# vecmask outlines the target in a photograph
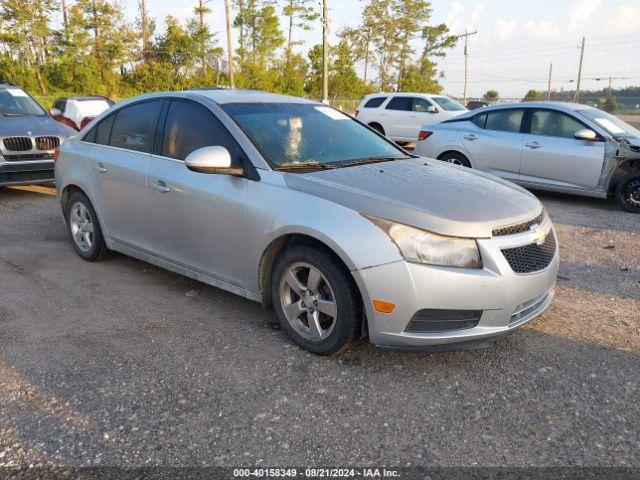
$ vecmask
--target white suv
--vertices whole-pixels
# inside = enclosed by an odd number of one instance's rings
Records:
[[[365,96],[356,111],[356,117],[362,122],[366,124],[397,142],[412,142],[418,140],[418,136],[422,126],[435,124],[458,115],[467,111],[462,105],[447,96],[416,93],[380,93]]]

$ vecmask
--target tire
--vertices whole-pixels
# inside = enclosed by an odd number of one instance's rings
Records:
[[[373,122],[374,123],[370,123],[369,126],[370,127],[379,133],[383,135],[386,135],[384,129],[380,124]]]
[[[622,208],[628,212],[640,214],[640,173],[635,173],[624,178],[617,183],[615,190],[615,198],[617,202]]]
[[[107,248],[103,237],[96,213],[91,203],[84,193],[77,191],[70,195],[66,205],[65,217],[67,225],[67,230],[74,249],[79,256],[85,260],[90,261],[98,261],[108,256],[110,252]]]
[[[470,163],[466,156],[458,152],[447,152],[439,157],[438,159],[445,162],[449,163],[463,166],[468,168],[472,168]]]
[[[356,285],[347,269],[334,255],[324,249],[305,245],[296,245],[285,250],[275,263],[271,279],[271,289],[272,303],[279,321],[283,329],[296,344],[310,352],[321,355],[331,355],[346,347],[356,336],[362,317],[362,305]],[[311,280],[311,286],[309,280],[312,275],[317,281]]]

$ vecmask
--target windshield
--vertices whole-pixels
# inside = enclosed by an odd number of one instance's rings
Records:
[[[41,106],[25,92],[18,88],[2,88],[0,91],[0,115],[6,116],[17,115],[47,115]]]
[[[459,111],[466,110],[464,106],[459,103],[448,97],[430,97],[435,103],[443,109],[449,111]]]
[[[640,131],[617,117],[601,110],[590,108],[589,109],[577,110],[577,113],[592,121],[602,128],[615,138],[640,138]]]
[[[307,164],[314,164],[319,167],[337,167],[356,161],[407,158],[407,154],[402,150],[343,113],[327,106],[307,104],[257,103],[231,103],[222,107],[244,131],[273,167],[280,168],[303,166]]]

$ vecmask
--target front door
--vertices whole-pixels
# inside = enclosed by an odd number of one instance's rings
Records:
[[[104,224],[105,229],[109,236],[122,243],[145,250],[150,250],[151,237],[149,228],[146,191],[147,185],[147,173],[151,151],[153,146],[156,125],[162,103],[161,99],[137,103],[121,109],[103,120],[96,126],[96,133],[88,155],[95,205]]]
[[[206,107],[184,100],[172,100],[167,112],[160,149],[151,159],[148,180],[148,194],[151,225],[155,244],[155,252],[160,256],[177,264],[244,288],[246,282],[241,268],[247,245],[244,214],[248,183],[247,179],[224,175],[199,173],[189,170],[183,161],[192,151],[205,146],[219,145],[228,149],[234,162],[241,162],[242,151],[221,122]]]
[[[593,189],[597,187],[603,166],[605,141],[595,141],[575,140],[574,135],[578,130],[587,128],[584,124],[566,113],[549,109],[532,109],[529,113],[530,117],[523,139],[524,148],[522,166],[520,176],[520,181],[575,188]]]

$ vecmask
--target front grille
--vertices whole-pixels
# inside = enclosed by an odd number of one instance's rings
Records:
[[[554,257],[556,248],[556,241],[554,232],[551,230],[542,244],[539,245],[535,243],[513,248],[503,249],[502,252],[513,271],[517,273],[530,273],[542,270],[549,266]]]
[[[530,227],[536,224],[541,225],[544,219],[545,215],[544,209],[539,216],[529,221],[522,223],[498,228],[493,230],[492,234],[495,238],[495,236],[501,236],[512,235],[529,231]]]
[[[36,143],[37,149],[42,150],[53,150],[57,149],[60,145],[60,141],[58,137],[52,136],[43,136],[41,137],[36,137]]]
[[[33,146],[30,137],[7,137],[3,139],[3,143],[6,150],[11,151],[27,151],[31,150]]]
[[[34,161],[51,160],[54,158],[53,154],[47,153],[41,154],[43,153],[38,153],[34,154],[17,154],[5,155],[4,158],[5,160],[10,162],[25,161]]]
[[[406,328],[405,332],[415,333],[438,332],[471,328],[477,326],[483,313],[482,310],[457,310],[435,309],[422,309],[415,314]]]

